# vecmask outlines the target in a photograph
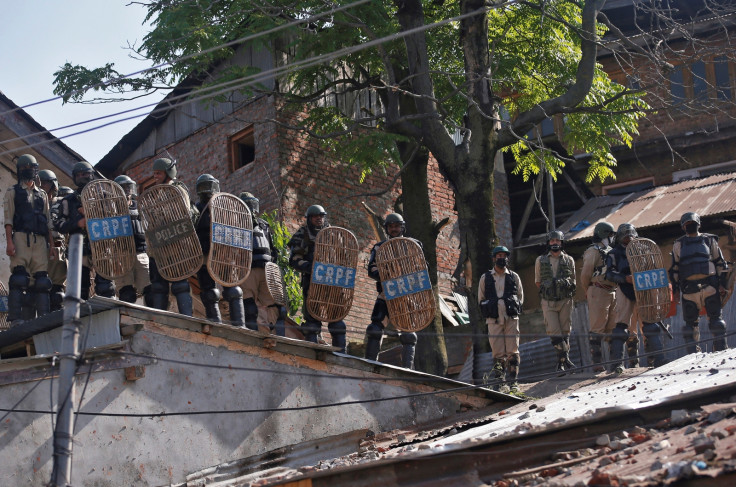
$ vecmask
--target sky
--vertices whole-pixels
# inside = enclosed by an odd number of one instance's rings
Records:
[[[0,31],[0,90],[19,107],[56,97],[53,93],[54,72],[67,62],[95,68],[113,61],[118,72],[127,74],[147,68],[151,64],[128,57],[127,43],[139,43],[150,27],[142,25],[146,12],[145,8],[128,0],[0,0],[0,10],[3,14],[3,25]],[[53,129],[157,102],[167,93],[161,93],[131,101],[92,105],[71,103],[63,104],[58,100],[24,108],[36,121],[94,165],[127,133],[142,120],[152,107],[64,130]],[[81,135],[63,136],[135,115],[139,117],[90,131]]]

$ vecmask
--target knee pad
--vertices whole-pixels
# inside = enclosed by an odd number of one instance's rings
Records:
[[[48,277],[48,273],[44,271],[40,272],[36,272],[33,277],[34,277],[34,291],[38,293],[49,293],[53,285],[52,280]]]
[[[201,290],[201,299],[204,304],[215,304],[219,302],[221,297],[218,288],[213,288],[211,289]],[[173,291],[173,285],[172,288]]]
[[[520,364],[520,357],[514,354],[508,360],[508,365],[512,367],[518,367]]]
[[[385,300],[381,299],[377,299],[374,306],[371,316],[371,321],[376,322],[382,322],[388,315],[388,310],[387,305]]]
[[[725,334],[727,328],[726,323],[723,319],[719,317],[720,318],[714,319],[709,320],[709,329],[713,335],[721,335]]]
[[[242,289],[238,286],[233,287],[225,287],[222,294],[223,298],[227,301],[231,301],[235,299],[241,299],[243,295]]]
[[[64,294],[64,290],[63,286],[59,285],[52,285],[50,296],[52,310],[57,310],[62,308],[63,304]]]
[[[344,321],[340,320],[340,321],[328,323],[328,331],[333,335],[338,335],[346,333],[346,325]]]
[[[9,279],[9,289],[18,289],[24,291],[27,289],[30,284],[30,275],[27,271],[24,266],[16,266],[13,271]]]
[[[685,322],[697,322],[699,318],[699,309],[695,303],[691,301],[682,298],[682,306],[683,318]]]
[[[130,303],[135,303],[137,298],[137,294],[135,289],[132,285],[128,285],[122,287],[119,291],[119,300]]]
[[[368,325],[366,332],[366,336],[370,338],[378,338],[380,339],[383,335],[384,327],[376,323],[372,323]]]
[[[106,279],[102,277],[99,274],[95,276],[95,293],[100,296],[111,298],[115,297],[115,288],[114,283],[110,280]]]
[[[612,331],[612,340],[620,340],[625,341],[629,338],[629,334],[628,325],[624,323],[617,323],[615,328]]]
[[[169,291],[169,285],[167,281],[154,281],[150,286],[150,291],[154,294],[163,294],[168,295]]]
[[[171,284],[171,292],[175,295],[186,293],[190,293],[190,286],[188,280],[184,279],[185,280],[176,281]]]
[[[416,345],[417,341],[417,334],[413,332],[401,332],[399,339],[400,339],[400,343],[404,345]]]

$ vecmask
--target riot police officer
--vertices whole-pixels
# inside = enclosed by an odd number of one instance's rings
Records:
[[[632,325],[631,320],[636,304],[636,296],[634,290],[632,273],[626,252],[626,248],[634,238],[639,237],[635,228],[631,223],[623,223],[618,227],[616,235],[616,244],[606,257],[606,279],[617,284],[616,295],[616,303],[614,312],[616,324],[611,335],[611,360],[616,362],[616,372],[621,373],[624,367],[623,360],[624,348],[628,347],[629,358],[638,364],[638,339],[634,342],[636,346],[631,346],[631,330]],[[642,321],[641,329],[644,336],[645,351],[647,352],[649,365],[656,367],[665,363],[665,359],[662,352],[663,346],[660,333],[660,324]]]
[[[555,229],[547,234],[547,252],[536,259],[535,266],[535,282],[539,290],[543,314],[547,333],[557,354],[557,371],[569,370],[575,367],[569,356],[570,348],[571,316],[576,285],[574,259],[563,250],[564,233]]]
[[[520,362],[519,344],[520,336],[519,319],[524,299],[523,288],[519,275],[508,268],[510,252],[506,246],[496,246],[492,252],[494,267],[482,275],[479,281],[478,298],[482,314],[486,321],[493,358],[493,374],[495,379],[502,381],[508,379],[510,388],[513,392],[518,389],[518,377]]]
[[[48,275],[52,282],[50,293],[50,307],[51,311],[62,309],[67,271],[67,262],[65,254],[65,240],[64,236],[55,230],[52,231],[53,245],[52,250],[53,256],[48,265]],[[52,225],[58,220],[61,202],[64,196],[69,194],[60,195],[60,190],[57,178],[53,171],[49,170],[40,170],[38,176],[41,187],[48,195]],[[69,187],[69,192],[73,192]]]
[[[178,312],[183,315],[193,316],[193,307],[190,284],[187,278],[171,282],[167,280],[159,273],[155,259],[149,257],[149,273],[151,284],[151,294],[150,303],[152,308],[163,310],[168,310],[169,289],[176,299]],[[198,211],[189,198],[188,189],[184,183],[176,179],[177,173],[176,162],[168,158],[159,158],[153,161],[153,178],[156,184],[168,184],[176,186],[182,193],[185,201],[189,202],[189,213],[194,223],[198,217]]]
[[[81,297],[85,300],[89,298],[91,285],[91,272],[93,267],[92,258],[92,253],[86,229],[86,219],[81,199],[81,192],[86,185],[94,179],[95,175],[93,167],[87,161],[82,161],[75,164],[72,171],[72,178],[77,186],[77,190],[63,199],[61,203],[60,217],[55,228],[61,233],[69,235],[79,233],[83,235],[83,251],[81,283]],[[95,273],[94,282],[96,295],[111,298],[115,298],[115,287],[113,282]]]
[[[280,308],[275,302],[267,286],[265,268],[268,262],[278,262],[278,250],[274,247],[271,229],[268,223],[259,217],[259,199],[249,192],[242,192],[239,197],[244,201],[251,211],[253,226],[253,242],[251,270],[246,280],[241,286],[243,297],[246,327],[253,330],[257,330],[259,325],[267,326],[279,336],[285,336],[285,331]]]
[[[699,324],[699,310],[704,307],[709,320],[709,328],[713,337],[713,351],[725,350],[727,346],[725,335],[726,331],[726,324],[722,316],[721,296],[726,294],[728,275],[728,266],[724,260],[716,235],[700,233],[700,216],[694,212],[687,212],[682,215],[680,223],[686,234],[675,241],[672,251],[672,265],[670,269],[670,276],[673,287],[674,301],[679,301],[682,294],[682,310],[685,323],[683,332],[689,354],[700,350],[696,342],[700,339]]]
[[[329,226],[326,220],[327,213],[321,205],[311,205],[305,213],[306,223],[298,229],[287,244],[290,250],[289,265],[303,275],[301,281],[303,292],[303,313],[305,321],[301,326],[306,340],[318,344],[318,337],[321,333],[322,323],[312,316],[308,311],[307,302],[308,291],[311,280],[311,276],[314,254],[315,240],[319,231]],[[346,325],[344,320],[328,323],[328,329],[332,337],[332,345],[339,348],[344,352],[346,348]]]
[[[365,358],[376,361],[380,350],[385,326],[384,322],[388,317],[388,309],[380,280],[379,270],[376,261],[376,254],[379,248],[390,239],[405,236],[406,224],[402,216],[397,213],[391,213],[385,218],[384,226],[388,239],[376,243],[371,250],[368,266],[368,276],[376,282],[376,288],[378,293],[371,316],[371,321],[366,330],[365,342],[366,346],[365,353]],[[402,347],[402,366],[413,370],[416,343],[418,339],[415,332],[400,332],[399,337]],[[420,241],[414,240],[417,244],[421,245]]]
[[[4,198],[4,209],[6,240],[6,252],[10,259],[11,275],[9,281],[8,312],[8,320],[13,327],[23,321],[48,313],[50,309],[50,292],[52,283],[48,275],[48,263],[53,254],[52,226],[47,193],[35,185],[39,167],[34,155],[24,154],[17,158],[16,164],[18,183],[8,189]]]
[[[612,224],[604,221],[596,224],[591,244],[586,250],[583,256],[583,264],[580,278],[582,287],[586,290],[590,328],[589,343],[594,372],[601,372],[605,369],[602,365],[602,341],[609,336],[615,326],[616,283],[606,280],[606,257],[612,248],[611,244],[616,233]]]
[[[121,175],[116,177],[114,181],[121,186],[127,196],[132,229],[136,250],[136,258],[132,269],[121,277],[115,280],[115,284],[118,289],[118,296],[121,301],[135,303],[140,292],[143,296],[145,304],[150,307],[151,303],[150,266],[147,252],[145,236],[137,203],[137,184],[128,175]]]
[[[195,227],[205,258],[205,262],[196,274],[200,285],[200,296],[205,309],[205,313],[208,320],[218,323],[222,322],[219,306],[221,295],[216,283],[207,270],[206,257],[209,253],[211,245],[211,214],[208,204],[213,195],[220,192],[219,181],[210,174],[204,174],[199,176],[196,182],[196,191],[200,200],[196,205],[199,215]],[[222,297],[226,299],[230,307],[230,317],[232,326],[244,327],[242,292],[239,286],[233,287],[223,287]]]

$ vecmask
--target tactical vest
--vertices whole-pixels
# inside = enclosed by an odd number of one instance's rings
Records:
[[[265,267],[265,264],[272,261],[271,248],[269,241],[270,228],[266,222],[259,218],[254,218],[253,232],[252,267]]]
[[[698,274],[705,275],[710,275],[710,262],[711,258],[710,251],[710,246],[712,235],[706,234],[702,234],[695,237],[684,236],[677,240],[681,243],[680,252],[680,259],[678,268],[680,281],[687,280],[688,277]]]
[[[500,299],[504,301],[507,316],[512,317],[518,316],[521,312],[521,306],[518,299],[518,290],[516,282],[511,272],[505,272],[504,292]],[[498,319],[498,308],[497,303],[499,299],[496,292],[494,274],[490,270],[485,273],[485,297],[491,303],[489,307],[489,318]]]
[[[68,217],[67,225],[69,229],[69,234],[81,233],[83,236],[83,255],[92,255],[91,247],[87,233],[86,228],[80,228],[77,223],[83,218],[79,211],[79,209],[83,207],[81,200],[81,196],[78,190],[64,198],[67,204],[69,214],[63,216]]]
[[[613,278],[614,274],[618,274],[618,279],[609,278],[612,282],[616,282],[624,295],[631,301],[636,301],[636,297],[633,285],[625,281],[625,276],[631,275],[630,267],[626,253],[626,249],[621,245],[616,245],[609,253],[607,262],[608,268],[608,272]]]
[[[561,252],[559,260],[557,277],[553,273],[552,267],[548,253],[540,257],[540,277],[541,279],[540,294],[543,299],[550,301],[558,301],[573,296],[575,291],[574,286],[570,287],[563,285],[560,281],[568,279],[572,277],[572,271],[568,262],[569,256]],[[556,284],[551,284],[553,279],[557,279]]]
[[[211,220],[210,211],[208,207],[205,210],[206,204],[199,202],[195,204],[198,217],[195,224],[195,230],[204,255],[208,255],[211,244]]]
[[[591,282],[599,283],[600,284],[611,287],[615,287],[615,283],[611,282],[606,279],[606,270],[607,272],[606,260],[608,253],[613,249],[609,246],[602,248],[594,244],[588,247],[593,248],[598,252],[600,259],[600,264],[594,267],[594,271],[591,277]]]
[[[131,220],[133,235],[136,247],[136,252],[139,253],[146,252],[146,244],[145,235],[140,217],[140,215],[136,201],[134,199],[129,208]]]
[[[46,236],[49,230],[48,225],[48,220],[44,211],[45,207],[44,203],[44,199],[39,188],[34,187],[32,191],[30,201],[27,197],[28,193],[19,183],[14,186],[14,201],[15,211],[13,217],[13,232],[20,232],[29,233]]]

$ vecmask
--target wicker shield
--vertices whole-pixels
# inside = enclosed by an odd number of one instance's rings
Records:
[[[332,226],[323,229],[316,235],[314,257],[309,290],[307,298],[307,308],[310,314],[321,321],[328,322],[333,322],[341,320],[347,316],[352,305],[359,250],[357,239],[353,233],[346,229]]]
[[[668,315],[671,299],[667,272],[664,266],[661,250],[656,243],[648,239],[638,238],[632,240],[626,247],[626,254],[631,269],[638,311],[642,321],[651,323],[660,321]]]
[[[226,193],[215,193],[208,203],[211,221],[211,243],[207,261],[207,269],[213,280],[225,287],[231,287],[238,286],[246,280],[250,271],[252,259],[252,239],[253,235],[252,218],[249,208],[239,197]]]
[[[0,282],[0,332],[9,329],[10,325],[7,320],[8,310],[8,292],[2,282]]]
[[[733,294],[734,290],[734,287],[736,283],[736,270],[734,270],[733,266],[729,266],[729,277],[727,281],[726,292],[724,296],[723,294],[721,298],[722,304],[722,308],[726,304]]]
[[[146,238],[148,254],[155,259],[159,272],[164,279],[171,281],[176,281],[184,279],[194,274],[201,268],[203,260],[202,249],[196,234],[189,210],[189,203],[185,194],[179,187],[173,185],[161,184],[152,187],[139,196],[138,202],[143,226]]]
[[[107,180],[95,180],[85,185],[81,193],[81,200],[85,213],[87,233],[92,251],[92,260],[96,272],[104,278],[112,280],[123,276],[133,268],[136,258],[136,250],[134,240],[127,196],[121,187],[113,181]]]
[[[376,252],[376,262],[378,269],[391,323],[400,331],[414,332],[424,329],[434,320],[436,307],[426,262],[421,248],[414,240],[402,237],[397,237],[384,242]]]
[[[267,287],[275,303],[282,306],[286,306],[286,301],[283,280],[280,267],[276,264],[272,262],[267,262],[265,266],[265,274]]]

